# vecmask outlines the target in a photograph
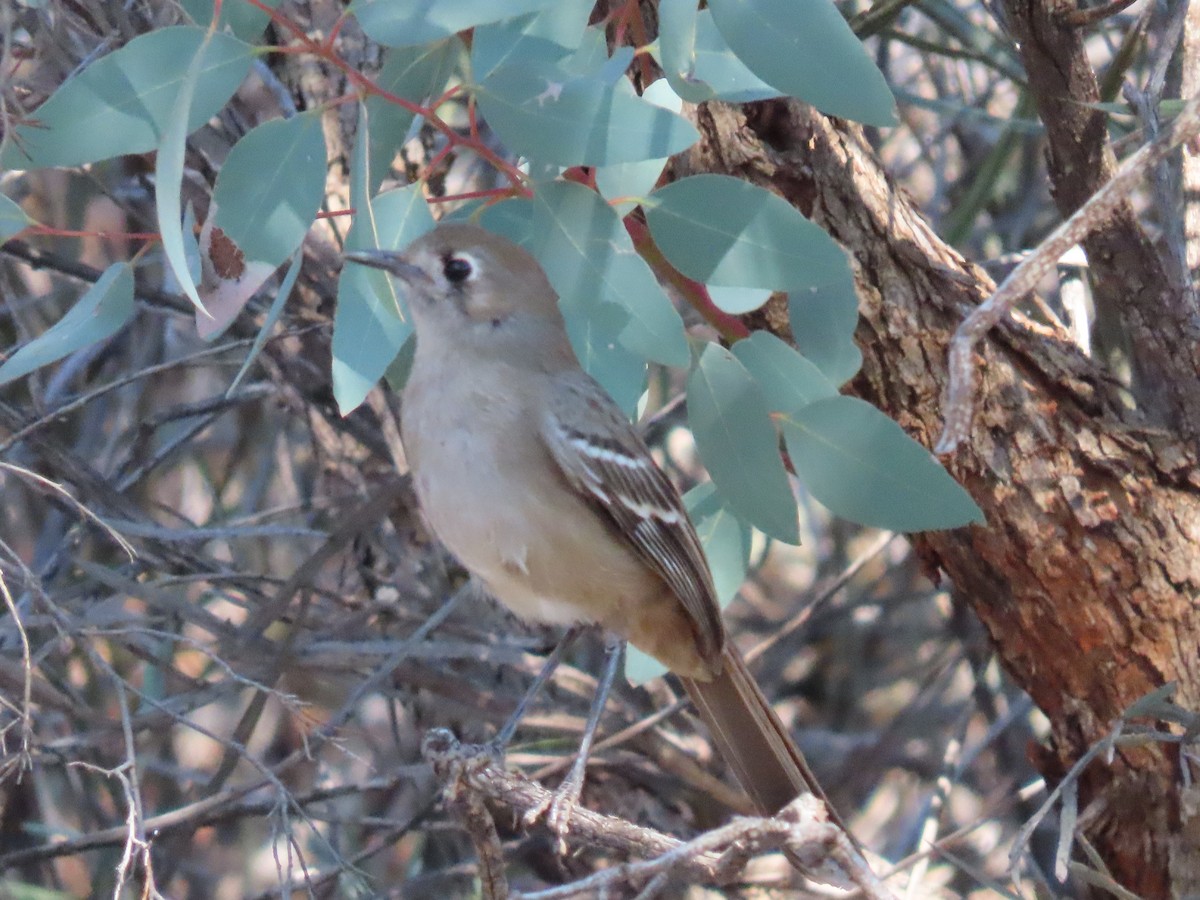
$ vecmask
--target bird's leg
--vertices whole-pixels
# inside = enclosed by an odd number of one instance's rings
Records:
[[[516,708],[498,732],[487,745],[493,754],[502,759],[520,721],[526,713],[529,705],[544,686],[560,663],[565,652],[575,641],[583,631],[586,626],[576,625],[570,627],[547,657],[541,669],[528,689],[518,703]]]
[[[625,641],[611,636],[606,639],[604,666],[575,760],[568,774],[548,800],[528,812],[525,817],[526,824],[532,823],[545,812],[548,826],[558,835],[559,852],[565,852],[565,836],[569,829],[571,816],[580,796],[584,782],[587,763],[593,741],[619,666]]]

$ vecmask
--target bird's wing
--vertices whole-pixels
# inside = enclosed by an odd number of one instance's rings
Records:
[[[558,382],[559,390],[546,406],[541,437],[570,486],[587,500],[673,591],[694,623],[703,659],[714,660],[723,650],[724,631],[708,565],[698,538],[676,489],[652,458],[640,436],[603,390],[589,377],[580,373],[582,377]]]

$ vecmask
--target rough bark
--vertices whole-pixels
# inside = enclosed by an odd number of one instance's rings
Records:
[[[1194,147],[1184,151],[1181,167],[1181,184],[1183,192],[1184,230],[1186,261],[1193,283],[1200,279],[1200,157]],[[1185,22],[1180,64],[1181,70],[1179,96],[1183,98],[1193,96],[1200,91],[1200,4],[1189,5]]]
[[[1141,427],[1115,400],[1114,384],[1062,334],[1013,319],[980,348],[982,374],[971,442],[946,463],[987,514],[987,526],[923,535],[918,542],[931,570],[942,571],[988,627],[1005,667],[1053,722],[1052,738],[1038,763],[1052,783],[1138,698],[1168,681],[1177,681],[1180,705],[1200,709],[1200,620],[1194,603],[1200,592],[1200,483],[1195,445],[1164,430]],[[985,299],[993,286],[983,272],[940,241],[906,197],[894,188],[858,129],[830,120],[798,102],[772,101],[741,109],[710,103],[694,111],[704,139],[680,164],[684,171],[721,172],[750,180],[780,194],[832,233],[853,258],[860,297],[859,341],[866,362],[852,389],[896,418],[915,437],[930,447],[940,430],[948,340],[967,309]],[[1181,810],[1178,755],[1174,745],[1151,744],[1119,751],[1110,764],[1099,760],[1086,771],[1079,788],[1085,828],[1122,884],[1146,897],[1178,896],[1197,889],[1186,860],[1186,813]],[[786,335],[786,314],[778,307],[765,309],[752,324]]]
[[[1106,228],[1096,231],[1085,243],[1098,310],[1119,319],[1128,335],[1133,365],[1133,390],[1147,422],[1177,430],[1194,441],[1200,438],[1200,382],[1196,376],[1200,361],[1200,327],[1180,285],[1173,283],[1152,242],[1137,219],[1130,203],[1123,205]],[[1007,0],[1004,8],[1029,79],[1029,87],[1046,130],[1048,162],[1052,194],[1064,219],[1081,206],[1115,172],[1116,160],[1108,141],[1106,115],[1096,107],[1101,100],[1098,82],[1084,50],[1083,30],[1064,21],[1064,4],[1042,0]]]

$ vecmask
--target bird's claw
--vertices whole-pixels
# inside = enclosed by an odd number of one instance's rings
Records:
[[[506,759],[506,745],[501,741],[494,738],[476,746],[480,755],[488,757],[498,768],[504,768]]]
[[[582,791],[582,781],[569,777],[555,790],[549,794],[527,812],[524,817],[525,826],[531,826],[544,817],[547,826],[557,839],[556,848],[561,855],[567,851],[566,837],[570,830],[571,822]]]

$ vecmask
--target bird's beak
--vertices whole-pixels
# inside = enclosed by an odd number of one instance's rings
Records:
[[[384,270],[404,282],[410,284],[428,278],[420,268],[406,261],[399,252],[375,249],[371,250],[350,251],[343,254],[344,259],[360,264]]]

